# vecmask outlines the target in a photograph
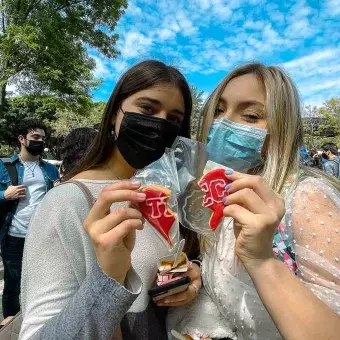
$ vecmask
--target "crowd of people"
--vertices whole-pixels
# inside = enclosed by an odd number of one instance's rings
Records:
[[[216,241],[209,240],[179,225],[178,232],[185,241],[185,251],[191,261],[186,275],[192,279],[186,290],[153,302],[147,291],[155,285],[158,260],[170,253],[168,248],[143,218],[137,206],[146,199],[139,182],[130,180],[138,169],[142,169],[158,159],[179,135],[190,139],[190,123],[192,104],[190,89],[184,76],[175,68],[151,59],[133,66],[118,81],[108,102],[98,131],[86,128],[74,130],[65,140],[62,150],[61,179],[56,168],[41,159],[47,127],[34,120],[24,121],[18,135],[20,150],[8,163],[0,162],[1,252],[4,264],[3,325],[21,311],[22,324],[19,339],[101,339],[172,339],[171,330],[175,330],[186,339],[235,339],[242,340],[265,339],[338,339],[340,331],[340,204],[339,159],[337,147],[329,142],[322,146],[325,172],[319,170],[316,156],[308,157],[313,163],[301,165],[301,150],[303,135],[299,95],[291,78],[281,68],[254,63],[238,67],[225,77],[208,98],[203,109],[203,121],[199,140],[218,155],[231,153],[247,159],[251,167],[247,174],[228,169],[225,175],[231,183],[226,188],[228,194],[224,200],[223,221]],[[248,136],[256,136],[251,144]]]
[[[339,149],[336,144],[329,142],[322,145],[320,153],[316,150],[312,149],[309,153],[304,145],[302,148],[300,153],[301,155],[301,164],[306,166],[318,168],[322,170],[327,174],[335,177],[339,179],[340,177],[340,164]]]

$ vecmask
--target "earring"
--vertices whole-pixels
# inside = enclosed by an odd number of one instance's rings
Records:
[[[109,136],[112,141],[116,141],[117,137],[115,131],[115,127],[113,124],[112,127],[109,133]]]

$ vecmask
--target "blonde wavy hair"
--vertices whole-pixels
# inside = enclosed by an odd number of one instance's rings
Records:
[[[227,84],[233,79],[240,76],[248,74],[255,74],[263,84],[265,89],[265,115],[270,136],[268,143],[267,153],[264,164],[258,171],[260,171],[264,179],[272,189],[281,194],[284,186],[289,176],[296,173],[299,168],[299,150],[303,140],[303,133],[299,95],[296,87],[290,77],[281,68],[272,66],[268,67],[260,63],[250,63],[237,68],[228,75],[218,86],[208,98],[203,110],[203,116],[202,129],[199,138],[200,141],[205,143],[217,109],[219,100]]]

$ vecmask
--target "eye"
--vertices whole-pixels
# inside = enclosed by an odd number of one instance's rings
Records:
[[[153,107],[151,105],[145,104],[143,104],[139,106],[141,109],[142,113],[147,114],[152,114],[153,112]]]
[[[215,112],[215,116],[219,116],[223,114],[224,110],[222,108],[218,107]]]
[[[256,113],[246,113],[242,115],[243,119],[248,122],[252,123],[256,123],[259,119],[260,121],[260,116]]]
[[[182,121],[182,120],[179,116],[175,115],[171,115],[173,116],[168,116],[167,120],[172,123],[176,125],[181,125]]]

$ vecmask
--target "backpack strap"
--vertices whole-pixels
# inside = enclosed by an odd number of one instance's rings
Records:
[[[5,162],[4,164],[6,168],[8,173],[11,180],[11,184],[14,186],[17,186],[18,184],[18,174],[16,168],[16,164],[14,163],[9,162]]]
[[[63,182],[57,185],[59,186],[64,184],[71,183],[76,185],[80,188],[84,195],[89,205],[90,208],[90,210],[96,201],[96,200],[94,197],[91,192],[85,184],[79,181],[75,180],[68,180],[70,181]]]

